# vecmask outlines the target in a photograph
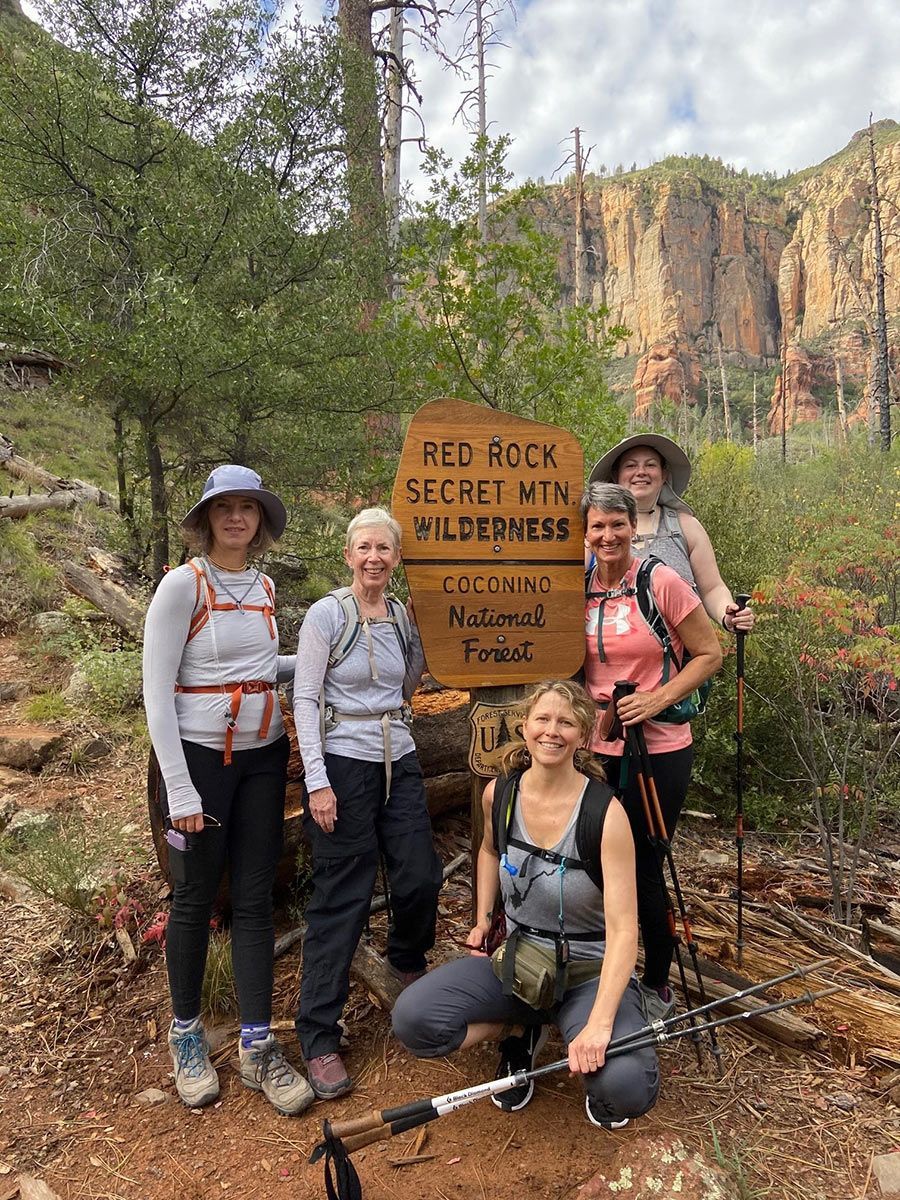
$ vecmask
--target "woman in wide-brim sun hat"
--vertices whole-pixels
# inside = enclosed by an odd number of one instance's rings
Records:
[[[201,998],[212,908],[224,871],[228,869],[232,912],[232,957],[242,1025],[238,1050],[241,1082],[263,1093],[281,1113],[300,1113],[315,1098],[305,1078],[291,1066],[271,1031],[274,935],[271,888],[281,851],[288,748],[275,687],[293,678],[294,656],[279,656],[273,581],[254,563],[284,531],[287,515],[280,497],[263,487],[259,474],[243,465],[227,464],[212,470],[200,499],[181,521],[184,538],[197,556],[164,576],[148,608],[144,641],[144,698],[153,752],[151,770],[166,823],[174,891],[167,931],[166,957],[173,1012],[168,1038],[178,1096],[192,1109],[213,1102],[220,1092],[201,1018]]]
[[[617,483],[631,491],[637,503],[637,526],[633,547],[635,555],[640,558],[655,556],[673,569],[696,590],[708,615],[729,632],[749,632],[754,626],[754,614],[749,607],[740,608],[721,575],[710,538],[683,497],[691,476],[691,465],[683,450],[667,436],[653,433],[640,433],[624,439],[605,453],[592,469],[588,482]]]

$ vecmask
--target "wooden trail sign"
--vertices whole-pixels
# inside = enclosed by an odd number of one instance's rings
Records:
[[[431,401],[416,412],[407,433],[392,496],[393,513],[403,530],[403,560],[430,671],[444,685],[474,689],[569,677],[580,669],[584,655],[584,547],[579,502],[583,486],[583,455],[576,437],[559,428],[454,399]]]

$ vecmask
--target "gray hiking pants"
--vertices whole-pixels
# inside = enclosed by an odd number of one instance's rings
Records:
[[[440,966],[403,990],[391,1014],[394,1034],[411,1053],[422,1058],[443,1057],[460,1048],[470,1023],[536,1024],[538,1012],[514,997],[503,997],[501,982],[495,976],[489,958],[469,955]],[[595,1114],[611,1121],[640,1116],[655,1104],[659,1088],[658,1056],[652,1047],[613,1057],[598,1071],[580,1076]],[[586,1025],[596,995],[598,980],[590,980],[567,991],[553,1016],[567,1046]],[[613,1027],[614,1039],[646,1026],[636,980],[631,981],[623,996]]]

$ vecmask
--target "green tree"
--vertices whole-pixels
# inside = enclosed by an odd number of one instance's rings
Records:
[[[361,440],[367,372],[365,340],[353,301],[359,291],[341,256],[345,207],[340,147],[337,49],[327,30],[300,27],[263,41],[255,0],[208,4],[193,0],[63,0],[43,8],[55,39],[36,27],[0,54],[0,153],[7,234],[0,252],[6,283],[0,292],[0,321],[7,337],[51,345],[77,365],[80,389],[112,419],[116,431],[121,511],[150,546],[154,574],[168,561],[168,498],[179,476],[189,481],[222,457],[250,461],[266,470],[287,447],[310,485],[320,486]],[[301,452],[306,438],[319,453]]]
[[[533,210],[541,198],[533,185],[509,191],[510,175],[504,164],[508,138],[492,142],[481,138],[456,172],[443,154],[432,150],[425,165],[430,178],[430,197],[412,220],[403,265],[406,282],[403,297],[384,314],[404,350],[400,389],[406,402],[416,406],[434,397],[450,395],[569,428],[590,448],[616,439],[624,425],[624,413],[609,396],[602,367],[626,330],[606,325],[606,310],[561,304],[557,241],[539,231]],[[487,179],[489,206],[484,237],[479,236],[477,218],[481,175]]]

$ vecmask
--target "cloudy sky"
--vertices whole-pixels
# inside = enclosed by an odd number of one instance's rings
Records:
[[[754,171],[799,169],[819,161],[841,148],[869,116],[900,118],[900,0],[517,0],[515,19],[502,0],[493,0],[502,42],[489,53],[493,66],[488,88],[488,112],[492,133],[509,133],[514,140],[509,163],[518,178],[551,177],[572,146],[566,139],[575,124],[583,128],[585,145],[593,146],[588,168],[645,165],[669,153],[706,153]],[[410,42],[424,103],[422,113],[430,141],[459,158],[471,137],[459,119],[452,121],[465,82]],[[292,0],[310,22],[319,18],[323,0]],[[416,192],[418,155],[410,146],[404,173]],[[443,38],[448,49],[455,47],[462,29],[447,25]],[[404,132],[414,136],[420,126],[410,118]]]

